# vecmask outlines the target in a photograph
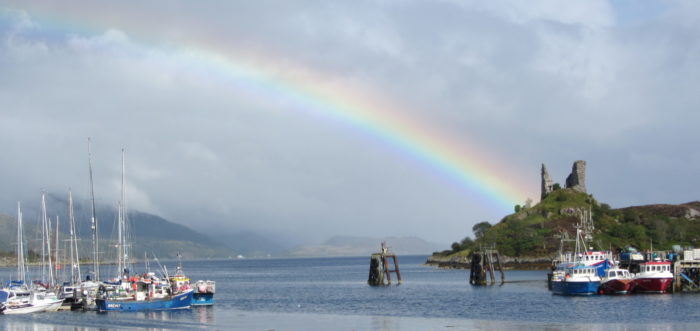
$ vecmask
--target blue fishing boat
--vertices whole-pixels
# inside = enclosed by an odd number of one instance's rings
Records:
[[[193,291],[191,289],[181,293],[159,297],[154,297],[138,298],[138,291],[136,298],[106,299],[97,299],[96,302],[99,312],[116,311],[143,311],[164,310],[183,309],[190,308],[192,300]]]
[[[559,262],[548,276],[550,289],[554,294],[563,295],[588,295],[597,294],[601,283],[601,276],[605,275],[605,270],[614,265],[612,261],[612,254],[608,252],[594,251],[585,250],[587,241],[590,241],[590,232],[585,230],[590,227],[585,225],[592,221],[589,219],[582,218],[581,224],[577,226],[576,233],[576,245],[574,253],[560,254],[561,258]]]
[[[553,272],[551,284],[551,289],[554,294],[563,295],[592,295],[597,293],[600,286],[601,280],[597,273],[597,268],[594,266],[587,266],[581,263],[571,264],[566,263],[559,266]]]
[[[169,279],[167,269],[163,268],[163,278],[156,277],[155,273],[148,271],[142,275],[131,275],[128,258],[130,246],[127,241],[129,236],[126,218],[128,214],[126,210],[124,181],[124,152],[122,149],[122,183],[121,198],[118,205],[117,232],[118,236],[117,245],[117,276],[111,281],[105,281],[100,284],[95,303],[99,312],[115,311],[143,311],[185,309],[191,306],[193,290],[187,284],[189,280],[184,277],[180,282],[180,275],[176,275],[172,281]]]

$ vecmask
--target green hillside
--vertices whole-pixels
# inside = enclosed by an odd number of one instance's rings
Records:
[[[176,258],[178,253],[184,258],[215,258],[228,257],[236,254],[235,252],[205,235],[182,225],[173,223],[155,215],[138,212],[130,212],[129,219],[132,236],[131,255],[132,259],[143,259],[146,255],[150,260],[154,255],[161,259],[171,259]],[[114,261],[116,257],[115,241],[116,237],[112,230],[114,226],[108,220],[117,218],[110,209],[103,209],[97,218],[102,219],[100,235],[100,259],[105,262]],[[11,263],[13,263],[16,249],[17,223],[16,217],[0,214],[0,257],[6,255],[13,258]],[[41,252],[41,236],[40,227],[29,218],[28,222],[25,218],[24,229],[24,242],[30,253],[29,257],[30,263],[37,255],[30,252]],[[91,233],[85,229],[86,218],[78,220],[79,226],[79,253],[82,260],[86,261],[92,258],[92,246]],[[59,248],[60,254],[65,254],[67,247],[67,225],[65,221],[60,231],[61,244]]]
[[[630,246],[640,249],[647,249],[651,248],[663,250],[670,249],[674,245],[700,247],[700,201],[679,205],[653,205],[611,209],[609,205],[596,201],[593,196],[570,189],[558,189],[551,193],[539,203],[533,206],[516,206],[516,212],[503,218],[499,223],[492,225],[487,222],[476,224],[473,229],[477,239],[468,237],[452,245],[452,249],[437,253],[433,255],[446,256],[456,254],[463,254],[471,250],[494,245],[503,255],[515,257],[536,257],[553,256],[558,252],[562,237],[574,238],[576,225],[579,221],[582,214],[591,213],[595,229],[593,236],[596,249],[623,249]]]

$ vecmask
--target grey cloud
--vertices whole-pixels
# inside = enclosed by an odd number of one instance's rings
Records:
[[[498,220],[508,211],[488,207],[484,197],[355,127],[320,117],[282,96],[259,92],[199,65],[187,49],[190,44],[239,57],[241,64],[254,63],[282,76],[317,72],[330,85],[357,87],[372,97],[388,101],[406,115],[421,119],[426,128],[478,146],[521,173],[509,174],[532,184],[531,198],[537,198],[539,164],[543,161],[561,182],[575,159],[589,160],[589,187],[596,197],[615,206],[660,202],[684,202],[697,199],[697,190],[691,183],[700,165],[697,130],[698,42],[698,20],[687,14],[693,2],[667,4],[662,14],[622,19],[614,2],[588,1],[562,7],[558,2],[407,1],[349,2],[336,1],[232,2],[148,4],[107,3],[104,10],[91,9],[92,3],[69,1],[63,4],[18,1],[0,14],[0,146],[5,160],[0,164],[1,204],[10,213],[15,200],[36,201],[40,187],[60,192],[72,186],[77,194],[87,192],[86,137],[92,136],[98,197],[107,204],[117,200],[120,147],[126,147],[130,207],[151,211],[184,224],[215,224],[319,242],[337,233],[353,235],[414,235],[448,243],[470,233],[473,223]],[[40,20],[44,12],[87,22],[92,31],[70,31],[70,26],[56,29]]]

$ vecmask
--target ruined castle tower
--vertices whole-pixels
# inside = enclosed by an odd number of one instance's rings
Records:
[[[573,163],[572,173],[566,178],[566,188],[571,188],[577,191],[581,192],[586,193],[585,178],[585,172],[586,162],[582,160],[579,160]]]
[[[550,176],[547,171],[546,167],[543,163],[542,165],[541,172],[541,184],[542,182],[541,191],[541,199],[543,199],[549,194],[553,191],[553,182]]]

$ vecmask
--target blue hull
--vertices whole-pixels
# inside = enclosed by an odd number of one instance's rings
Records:
[[[213,305],[214,303],[214,293],[193,293],[192,305]]]
[[[129,300],[113,300],[97,299],[96,301],[97,309],[102,312],[109,311],[142,311],[161,310],[184,309],[188,308],[191,306],[193,295],[193,291],[189,291],[166,299],[160,299],[139,301]]]
[[[551,282],[552,287],[552,291],[554,294],[565,295],[590,295],[597,294],[598,289],[600,285],[600,281],[588,282],[578,282],[556,281]]]

